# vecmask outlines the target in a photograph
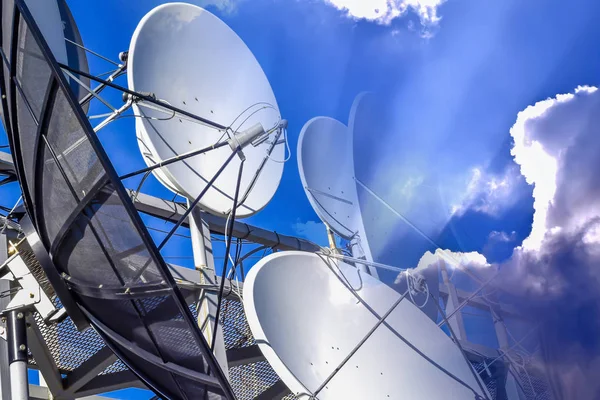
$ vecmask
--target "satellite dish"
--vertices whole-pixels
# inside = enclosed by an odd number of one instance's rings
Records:
[[[307,122],[301,130],[298,143],[298,166],[302,183],[310,203],[320,219],[339,235],[346,239],[351,239],[362,226],[362,221],[358,204],[356,185],[354,181],[354,166],[352,150],[352,136],[347,126],[333,118],[325,117],[316,117]]]
[[[361,341],[398,299],[400,295],[378,280],[344,263],[325,258],[311,253],[290,251],[270,255],[258,262],[250,271],[244,284],[244,307],[251,330],[266,359],[292,392],[314,394]],[[317,399],[475,399],[476,395],[485,397],[470,365],[450,338],[410,302],[402,300],[386,319],[316,395]],[[429,361],[404,342],[399,335],[431,360]],[[360,301],[346,285],[353,287]]]
[[[362,131],[365,136],[370,134],[376,125],[374,119],[382,120],[386,116],[381,114],[373,115],[373,110],[381,111],[380,100],[374,93],[364,92],[358,95],[355,99],[352,106],[349,119],[349,128],[355,144],[359,143],[357,136]],[[428,291],[427,293],[437,300],[439,296],[439,274],[438,269],[419,264],[415,266],[415,272],[423,277],[427,283]],[[365,243],[370,239],[376,242],[390,236],[390,232],[382,232],[381,222],[376,219],[365,218],[363,227],[364,231]],[[438,314],[438,309],[435,301],[428,300],[423,294],[417,294],[415,298],[415,303],[419,305],[421,309],[432,321],[437,322]],[[407,288],[407,279],[400,279],[400,283],[395,285],[395,289],[402,294]],[[380,205],[382,210],[388,212],[385,205],[381,203],[379,198],[375,199],[370,203]],[[365,150],[355,146],[350,152],[357,155]],[[379,253],[377,261],[382,261]],[[389,214],[392,218],[396,218],[393,214]],[[361,182],[359,186],[365,184]],[[369,196],[372,194],[365,194]]]
[[[342,238],[350,240],[357,238],[358,245],[353,248],[354,255],[358,257],[364,257],[369,261],[373,260],[364,230],[358,199],[356,185],[354,178],[353,143],[352,132],[342,123],[332,118],[326,117],[316,117],[306,123],[300,133],[298,144],[298,167],[302,183],[306,194],[311,205],[321,220]],[[377,276],[376,270],[371,269],[372,275]]]
[[[22,1],[14,2],[14,15],[19,23],[18,30],[3,24],[3,32],[10,32],[7,43],[16,43],[20,48],[7,52],[3,39],[3,50],[17,76],[7,81],[10,86],[1,88],[2,94],[10,93],[15,96],[10,103],[3,99],[3,112],[12,129],[6,129],[12,146],[12,154],[31,223],[39,235],[35,240],[42,258],[44,273],[77,327],[84,327],[91,324],[106,343],[131,371],[161,398],[235,398],[233,390],[200,329],[168,267],[151,238],[123,185],[97,139],[67,79],[65,71],[56,62],[61,56],[64,42],[62,21],[51,0],[30,0],[27,5]],[[33,112],[44,123],[34,121]],[[94,287],[94,292],[85,290]]]
[[[247,130],[260,124],[265,131],[278,127],[281,119],[275,96],[261,67],[247,46],[225,23],[209,12],[197,6],[181,3],[170,3],[155,8],[142,19],[132,37],[128,60],[128,82],[130,90],[153,93],[157,98],[186,111],[206,118],[230,129],[220,130],[163,111],[134,104],[134,112],[143,117],[136,119],[136,130],[141,150],[148,165],[226,140],[237,132]],[[277,190],[283,171],[283,164],[267,160],[261,169],[270,148],[272,159],[283,160],[285,148],[282,143],[273,143],[268,140],[246,146],[243,151],[246,158],[241,183],[241,192],[251,187],[247,197],[236,213],[238,217],[249,217],[264,208]],[[231,154],[231,148],[225,146],[165,167],[154,174],[168,189],[194,200]],[[201,207],[217,215],[227,214],[231,208],[237,182],[240,160],[236,156],[200,201]],[[255,173],[260,170],[260,174],[254,183]]]
[[[88,73],[89,69],[87,58],[84,50],[76,45],[83,46],[82,39],[70,10],[64,0],[25,0],[26,4],[48,44],[54,56],[58,62],[62,63],[81,71]],[[68,77],[71,88],[79,99],[88,93],[73,79]],[[76,77],[89,87],[89,79],[82,77]]]

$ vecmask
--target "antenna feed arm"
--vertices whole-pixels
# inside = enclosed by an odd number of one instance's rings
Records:
[[[281,120],[278,126],[275,127],[266,132],[265,133],[265,134],[258,137],[251,143],[255,147],[259,146],[266,141],[271,133],[276,132],[280,132],[286,129],[288,125],[288,121],[286,120]],[[281,141],[283,142],[277,142],[276,144],[284,143],[286,141]]]
[[[129,51],[122,51],[124,52],[120,52],[118,56],[120,61],[124,63],[127,63],[129,54]]]
[[[227,141],[232,150],[235,151],[238,147],[242,149],[252,142],[258,137],[266,133],[264,129],[259,122],[248,129],[237,134],[233,134]]]
[[[138,103],[144,101],[143,97],[139,97],[128,93],[123,92],[123,102],[127,102],[131,100],[134,103]],[[140,92],[138,93],[142,96],[148,97],[156,101],[158,101],[157,97],[156,97],[155,93],[149,92]]]

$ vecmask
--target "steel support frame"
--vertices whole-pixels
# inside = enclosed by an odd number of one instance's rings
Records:
[[[169,272],[165,262],[159,255],[158,251],[149,233],[145,228],[141,219],[133,207],[132,203],[119,180],[115,170],[108,160],[107,156],[94,134],[89,122],[83,113],[78,102],[73,96],[60,67],[51,53],[23,0],[15,0],[14,21],[21,17],[27,25],[29,30],[39,47],[50,68],[51,74],[50,85],[54,84],[58,86],[73,109],[75,117],[82,126],[85,133],[101,164],[113,185],[116,193],[122,202],[137,232],[150,251],[150,255],[154,262],[163,273],[166,283],[171,287],[173,295],[184,319],[191,325],[195,323],[192,314],[185,304],[184,299],[175,282]],[[209,354],[210,350],[203,336],[199,330],[192,329],[192,333],[203,353],[208,354],[205,358],[208,366],[217,378],[219,384],[227,398],[235,398],[228,382],[217,363]],[[17,126],[16,107],[12,107],[12,116],[14,121],[13,126]],[[13,44],[18,39],[16,23],[13,30]],[[12,50],[11,60],[16,60],[16,44]],[[14,78],[11,87],[11,95],[15,92],[16,82]],[[11,76],[15,77],[15,62],[11,66]],[[28,189],[22,185],[22,191],[28,193]],[[14,106],[15,95],[11,97]],[[48,101],[46,97],[44,109]],[[51,94],[51,89],[46,92]],[[49,247],[49,243],[44,244]]]
[[[210,232],[208,225],[203,219],[203,214],[199,207],[195,207],[190,214],[188,218],[190,229],[191,238],[195,269],[198,271],[200,283],[203,284],[218,285],[214,262]],[[218,330],[215,332],[217,308],[217,294],[213,291],[201,290],[198,299],[198,325],[205,337],[208,343],[214,343],[214,354],[224,373],[229,379],[227,358],[225,347],[224,338],[222,330]]]
[[[7,313],[7,330],[8,360],[9,364],[11,388],[11,400],[28,400],[29,396],[29,387],[27,365],[28,360],[27,341],[27,329],[25,317],[26,310],[12,310]]]
[[[8,360],[8,346],[6,341],[0,338],[0,400],[11,400],[11,385]],[[2,264],[8,259],[8,241],[6,235],[0,234],[0,264]],[[6,280],[0,280],[0,291],[2,291],[10,289],[10,282]],[[0,298],[0,310],[3,310],[8,304],[10,302],[10,298],[6,297],[4,298]],[[0,330],[4,331],[4,327],[0,325]]]

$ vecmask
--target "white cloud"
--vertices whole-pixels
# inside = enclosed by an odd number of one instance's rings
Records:
[[[328,242],[327,233],[325,225],[321,222],[317,222],[313,221],[302,222],[298,220],[297,222],[292,225],[292,228],[297,235],[301,237],[305,238],[321,246],[328,247]]]
[[[514,157],[528,183],[534,185],[533,195],[535,212],[531,235],[522,243],[525,249],[540,249],[547,231],[575,230],[595,216],[600,216],[600,197],[590,196],[599,194],[596,173],[600,157],[592,151],[599,151],[596,131],[591,124],[598,101],[597,88],[584,86],[577,88],[574,93],[561,95],[539,102],[519,113],[517,121],[510,131],[515,143],[511,153]]]
[[[446,267],[450,270],[457,269],[461,270],[466,268],[472,270],[487,270],[491,267],[483,255],[476,252],[454,252],[447,250],[437,249],[434,254],[428,251],[421,257],[415,270],[417,272],[434,269],[437,270],[440,261],[444,261]],[[395,283],[398,284],[402,279],[401,274],[397,276]]]
[[[513,205],[518,199],[514,192],[522,178],[517,167],[511,166],[504,170],[503,174],[491,174],[484,172],[482,168],[473,168],[460,204],[455,204],[451,209],[452,214],[460,216],[469,210],[475,211],[493,216],[497,216],[501,211]]]
[[[440,18],[437,11],[439,6],[447,0],[324,0],[328,3],[343,11],[349,16],[356,19],[364,19],[386,25],[390,24],[392,20],[400,16],[404,15],[410,10],[419,16],[421,23],[424,27],[433,26],[439,22]]]
[[[206,7],[213,6],[218,9],[222,12],[227,13],[232,13],[236,11],[238,3],[244,0],[195,0],[194,3],[202,7]]]
[[[577,88],[574,93],[561,95],[539,102],[519,113],[516,122],[510,131],[515,143],[511,152],[528,184],[533,184],[534,213],[531,233],[514,252],[510,260],[499,266],[506,271],[504,279],[511,281],[511,289],[516,293],[539,297],[548,300],[562,296],[570,290],[569,285],[582,274],[593,279],[589,283],[596,284],[600,293],[600,180],[597,175],[600,170],[600,137],[596,134],[600,123],[600,116],[597,112],[600,105],[600,94],[595,87],[582,86]],[[503,178],[499,183],[482,185],[492,190],[485,191],[486,198],[501,199],[508,195],[501,190],[497,195],[498,188],[510,187]],[[490,239],[505,241],[513,240],[516,233],[492,232]],[[483,174],[475,170],[472,187],[479,187]],[[454,258],[460,257],[462,253],[442,253]],[[482,202],[486,209],[493,209],[488,202]]]
[[[597,133],[600,128],[600,92],[592,87],[579,87],[573,93],[560,95],[537,103],[518,114],[516,122],[510,131],[515,143],[511,152],[526,181],[534,186],[534,215],[531,234],[513,253],[509,260],[496,266],[500,273],[494,285],[512,294],[520,309],[532,323],[540,322],[544,324],[539,333],[544,337],[544,352],[547,365],[553,372],[554,381],[569,398],[600,398],[600,383],[592,371],[600,362],[600,257],[600,180],[597,175],[600,170],[600,138]],[[440,252],[440,256],[460,257],[461,253]],[[433,260],[430,252],[422,260],[425,264]],[[503,239],[506,234],[498,233],[495,238]],[[474,261],[484,261],[474,254]]]
[[[509,234],[506,232],[493,231],[489,234],[488,241],[491,242],[495,242],[508,243],[516,241],[517,237],[517,232],[513,231]]]

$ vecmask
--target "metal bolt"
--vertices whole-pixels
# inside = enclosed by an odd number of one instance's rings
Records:
[[[20,311],[17,315],[18,320],[19,319],[22,319],[24,316],[25,315],[21,312]]]
[[[25,351],[26,350],[26,346],[23,344],[22,343],[19,347],[20,352],[21,351]]]

